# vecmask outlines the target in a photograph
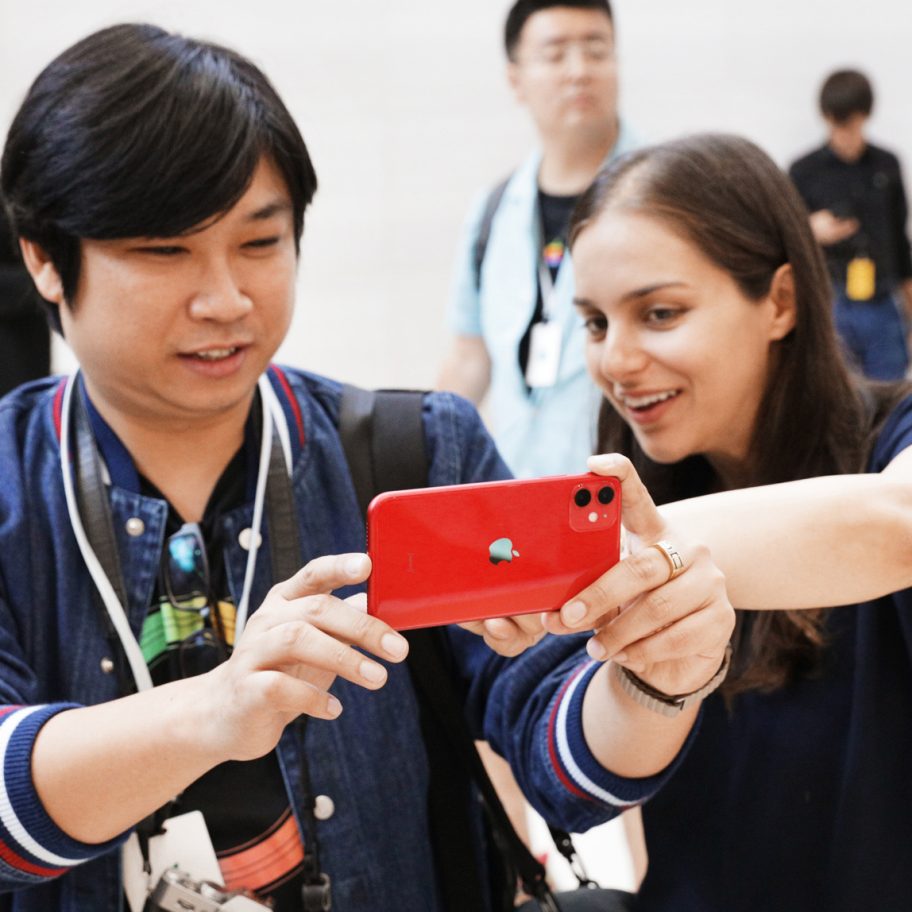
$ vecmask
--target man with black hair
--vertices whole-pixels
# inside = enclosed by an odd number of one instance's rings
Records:
[[[572,306],[573,280],[567,245],[567,224],[576,201],[605,161],[633,147],[632,137],[617,115],[617,66],[613,14],[608,0],[517,0],[508,13],[504,33],[508,79],[518,101],[527,107],[542,145],[502,184],[481,196],[469,212],[459,250],[450,305],[450,325],[454,338],[437,386],[463,394],[477,404],[489,397],[494,438],[512,472],[520,477],[580,472],[593,448],[598,395],[587,374],[579,319]]]
[[[143,25],[120,25],[87,36],[50,63],[32,85],[9,130],[0,167],[0,186],[31,277],[80,363],[80,373],[20,388],[0,404],[0,889],[7,912],[113,912],[142,910],[151,889],[153,909],[201,908],[205,879],[256,892],[258,899],[236,896],[227,907],[299,912],[335,907],[350,912],[500,912],[513,886],[496,893],[471,780],[441,776],[429,708],[405,666],[407,640],[364,610],[364,521],[339,434],[341,386],[322,377],[269,364],[291,320],[299,244],[316,177],[303,138],[269,82],[252,63],[231,50]],[[515,660],[501,658],[465,629],[444,629],[445,656],[475,736],[486,739],[510,762],[528,797],[556,824],[582,830],[649,796],[669,776],[696,717],[696,706],[669,720],[629,699],[602,662],[585,662],[585,636],[547,638]],[[431,485],[500,480],[508,473],[471,405],[450,394],[428,394],[421,417]],[[717,574],[708,574],[715,595],[699,599],[698,617],[730,619]],[[660,552],[647,548],[630,580],[668,573]]]
[[[819,105],[829,133],[825,145],[794,162],[788,172],[809,209],[812,230],[825,252],[835,291],[834,317],[847,354],[866,375],[881,380],[901,379],[909,368],[907,325],[912,313],[912,256],[906,226],[908,210],[899,161],[894,154],[868,142],[865,131],[875,101],[869,78],[855,70],[839,70],[827,77],[820,91]]]

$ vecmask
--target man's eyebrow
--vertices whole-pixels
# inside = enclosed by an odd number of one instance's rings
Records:
[[[542,43],[542,47],[560,45],[576,41],[602,41],[606,43],[610,43],[610,38],[605,34],[598,32],[589,32],[579,36],[559,35],[547,39]]]
[[[276,215],[287,211],[291,211],[292,207],[290,202],[286,200],[275,200],[252,212],[244,218],[247,221],[259,221],[266,220]]]

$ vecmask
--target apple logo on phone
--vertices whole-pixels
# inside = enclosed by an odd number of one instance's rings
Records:
[[[499,538],[490,544],[489,549],[489,559],[492,564],[496,565],[502,562],[512,562],[513,557],[520,557],[519,551],[514,550],[513,543],[510,538]]]

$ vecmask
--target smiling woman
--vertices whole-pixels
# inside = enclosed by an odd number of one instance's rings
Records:
[[[663,223],[647,216],[612,211],[602,215],[578,240],[576,247],[578,295],[577,304],[585,318],[588,366],[610,402],[631,429],[639,445],[660,463],[676,462],[694,452],[708,453],[721,470],[735,472],[748,455],[771,356],[770,342],[781,340],[795,325],[790,273],[786,267],[774,275],[774,287],[760,302],[750,299],[733,278]],[[605,271],[600,256],[620,265]],[[725,350],[742,353],[738,358],[724,358]]]
[[[805,211],[788,179],[758,147],[734,136],[696,136],[635,153],[604,169],[577,208],[571,230],[578,305],[586,326],[589,370],[605,394],[600,420],[600,452],[627,454],[663,509],[676,545],[689,538],[709,546],[738,612],[731,672],[717,694],[705,699],[702,723],[688,756],[667,788],[643,808],[650,867],[636,906],[645,910],[860,909],[876,894],[880,908],[899,910],[909,903],[912,863],[912,829],[893,809],[912,802],[907,766],[912,755],[912,574],[907,553],[912,534],[912,389],[908,383],[875,386],[850,373],[841,357],[832,324],[829,281]],[[643,640],[615,657],[630,683],[652,697],[666,692],[652,665],[669,606],[656,601]],[[581,594],[586,616],[550,629],[595,627],[602,652],[612,656],[638,611],[618,611],[595,591]],[[630,472],[618,455],[592,458],[590,468],[609,475]]]

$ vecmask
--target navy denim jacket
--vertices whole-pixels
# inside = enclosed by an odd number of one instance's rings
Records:
[[[105,671],[112,652],[101,611],[70,526],[63,492],[59,450],[60,379],[49,379],[22,388],[0,402],[0,749],[3,753],[0,816],[0,909],[16,912],[116,912],[122,903],[119,838],[101,847],[77,843],[60,831],[42,808],[30,779],[30,757],[35,735],[48,717],[73,705],[96,704],[119,696],[115,675]],[[406,668],[394,665],[383,690],[370,693],[338,679],[334,687],[346,709],[338,721],[310,721],[305,746],[315,793],[331,796],[336,813],[319,824],[323,865],[332,878],[336,906],[349,912],[432,912],[441,908],[430,845],[425,797],[428,775],[414,692]],[[479,638],[454,629],[450,634],[457,665],[468,686],[468,711],[479,733],[510,761],[527,796],[547,818],[569,829],[581,831],[650,795],[666,777],[635,781],[616,778],[597,763],[583,741],[580,716],[582,696],[596,665],[587,661],[581,637],[548,638],[515,661],[496,657]],[[340,396],[340,385],[299,371],[269,372],[293,432],[293,483],[304,561],[320,555],[364,550],[363,524],[335,426]],[[424,416],[432,485],[505,478],[508,473],[472,406],[453,395],[427,395]],[[152,595],[162,544],[167,504],[120,487],[115,473],[109,496],[127,589],[129,620],[137,636]],[[278,747],[280,764],[296,818],[300,807],[300,753],[293,732],[287,730]],[[250,605],[259,606],[271,584],[268,533],[258,563]],[[226,550],[226,568],[235,599],[241,590],[247,554],[238,543]],[[231,543],[251,524],[252,504],[223,517]],[[127,520],[142,519],[142,534],[127,534]]]

